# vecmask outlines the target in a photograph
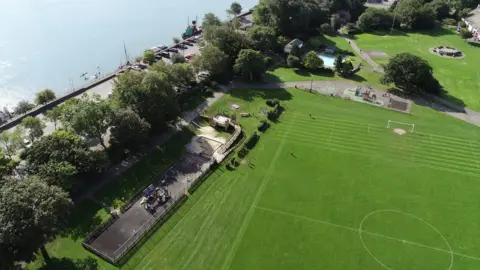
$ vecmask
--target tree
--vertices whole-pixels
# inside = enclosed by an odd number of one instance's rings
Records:
[[[300,65],[301,64],[301,60],[299,58],[295,56],[290,54],[287,58],[287,66],[291,68],[298,68]]]
[[[240,14],[242,10],[242,6],[237,2],[233,2],[231,5],[229,10],[227,10],[227,13],[232,15],[236,15],[235,16]]]
[[[172,64],[168,64],[159,61],[154,65],[152,66],[151,70],[159,72],[167,75],[168,79],[167,81],[175,87],[183,88],[190,84],[195,78],[195,75],[193,69],[190,64],[184,63]]]
[[[240,51],[239,55],[235,62],[234,67],[234,71],[242,75],[252,81],[255,79],[260,79],[266,70],[265,63],[262,54],[258,51],[253,50],[249,49],[245,49]]]
[[[148,73],[127,72],[121,75],[115,83],[114,95],[118,102],[122,108],[130,108],[151,125],[152,131],[160,132],[166,127],[166,122],[176,119],[180,112],[179,107],[174,98],[173,82],[170,81],[170,76],[162,72],[156,70],[156,66],[160,61],[152,67],[152,71]]]
[[[173,53],[170,58],[173,64],[182,63],[186,63],[186,61],[185,57],[178,53]]]
[[[435,25],[435,15],[433,11],[429,8],[424,6],[420,0],[401,0],[395,10],[396,13],[401,22],[405,24],[409,27],[413,29],[432,29]]]
[[[38,105],[42,105],[47,103],[55,99],[56,98],[55,94],[52,90],[47,88],[41,91],[36,94],[35,103]]]
[[[172,39],[173,43],[177,44],[180,43],[181,39],[177,37],[173,37]]]
[[[134,152],[138,150],[140,146],[147,142],[148,136],[150,129],[150,124],[149,124],[137,114],[131,110],[127,109],[125,110],[121,110],[116,112],[112,120],[111,126],[112,124],[111,132],[110,143],[113,147],[117,147],[122,148],[123,152],[127,151]]]
[[[467,15],[470,13],[470,9],[468,8],[462,8],[464,9],[460,9],[458,12],[458,19],[460,19],[460,20],[469,16]]]
[[[43,130],[46,126],[39,118],[30,116],[26,116],[21,122],[21,124],[25,130],[28,140],[33,143],[34,141],[42,136],[43,136],[44,131]]]
[[[87,179],[101,171],[106,162],[104,152],[99,152],[91,151],[85,141],[71,131],[67,130],[58,130],[51,134],[43,137],[33,143],[31,147],[27,149],[22,153],[22,157],[27,163],[26,168],[29,173],[34,174],[39,174],[45,177],[51,177],[56,175],[60,178],[48,179],[50,183],[55,183],[66,188],[71,186],[73,190],[83,185],[84,177]],[[73,171],[69,164],[75,168],[74,179],[68,177]]]
[[[217,75],[225,72],[227,61],[227,55],[215,46],[208,44],[203,48],[202,52],[199,56],[195,56],[192,62],[193,66],[197,72],[204,71],[208,71],[212,75]]]
[[[104,149],[106,148],[103,137],[106,133],[109,127],[110,119],[113,113],[112,109],[107,101],[102,99],[99,95],[94,95],[91,97],[86,94],[84,94],[77,104],[63,108],[64,114],[62,119],[64,126],[69,127],[76,131],[79,134],[88,138],[97,139]]]
[[[315,51],[310,51],[306,56],[304,62],[304,64],[305,68],[313,70],[321,68],[323,65],[323,60],[319,57],[317,55]]]
[[[332,14],[331,17],[330,21],[330,25],[333,30],[334,31],[335,31],[339,29],[341,24],[340,22],[340,18],[339,14]]]
[[[155,59],[155,55],[153,51],[150,50],[146,50],[144,53],[143,59],[144,61],[145,62],[151,65],[152,64],[153,64]]]
[[[10,131],[6,130],[0,133],[0,146],[3,150],[6,155],[12,160],[13,156],[17,153],[17,151],[21,149],[23,145],[23,141],[20,130],[18,129],[14,129],[16,130]]]
[[[35,252],[40,249],[43,256],[48,265],[50,258],[45,248],[45,244],[54,238],[65,226],[66,217],[73,205],[66,192],[57,186],[51,186],[35,177],[28,177],[21,181],[7,181],[0,189],[0,251],[2,255],[2,264],[6,264],[6,260],[10,266],[16,261],[32,258]]]
[[[473,36],[473,34],[469,31],[466,29],[462,29],[460,33],[460,35],[462,38],[463,39],[466,41],[468,39],[472,38]]]
[[[402,53],[396,55],[390,59],[384,69],[385,73],[381,80],[385,84],[393,83],[402,90],[409,93],[422,91],[436,94],[440,92],[440,84],[433,76],[433,71],[431,66],[423,59],[415,55],[408,53]]]
[[[330,24],[327,23],[323,23],[320,27],[322,33],[327,34],[332,33],[333,31],[333,30]]]
[[[14,114],[17,115],[21,115],[26,113],[36,107],[36,105],[32,103],[25,100],[21,100],[17,105],[14,110]]]
[[[0,148],[0,187],[2,186],[5,178],[11,175],[16,167],[17,165],[18,167],[19,162],[10,158],[6,156],[4,152]]]
[[[372,8],[368,8],[359,18],[357,22],[357,26],[363,31],[382,30],[390,29],[393,25],[393,15],[388,11],[384,9]]]
[[[263,51],[273,49],[275,46],[277,41],[276,36],[275,30],[271,27],[263,26],[260,26],[256,25],[248,29],[248,34],[249,38],[253,41],[254,44],[257,49]]]
[[[49,110],[45,113],[45,118],[54,124],[55,131],[57,128],[57,122],[61,120],[62,112],[62,107],[54,107],[53,109]]]
[[[334,65],[335,69],[338,73],[341,73],[343,65],[343,57],[341,55],[337,55],[335,59]]]
[[[58,162],[53,160],[40,165],[39,166],[37,175],[43,180],[47,182],[49,185],[53,185],[58,186],[62,188],[67,191],[72,189],[74,182],[74,178],[78,173],[77,168],[69,162],[63,161]]]
[[[246,35],[238,31],[236,31],[227,25],[223,25],[219,26],[210,26],[205,28],[204,35],[205,41],[218,48],[226,54],[230,59],[231,63],[233,63],[241,50],[244,49],[250,48],[250,42]]]
[[[339,71],[342,76],[348,76],[352,75],[352,73],[354,69],[353,65],[350,59],[345,59],[342,64],[341,67],[340,71]]]
[[[444,0],[434,0],[431,2],[426,4],[425,6],[433,11],[437,20],[441,20],[448,17],[450,12],[450,7],[446,1]]]
[[[215,14],[211,13],[206,13],[204,16],[202,24],[202,26],[204,29],[208,27],[209,26],[219,26],[221,25],[221,21],[220,20]]]

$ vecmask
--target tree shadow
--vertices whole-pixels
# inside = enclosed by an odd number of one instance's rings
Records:
[[[62,236],[71,238],[75,241],[77,240],[81,240],[87,236],[91,232],[102,223],[101,219],[97,214],[103,207],[94,202],[89,200],[90,201],[85,201],[78,205],[76,205],[73,211],[68,219],[67,227]]]
[[[279,85],[278,89],[249,89],[251,88],[245,89],[237,88],[233,89],[230,93],[231,96],[237,98],[247,101],[252,101],[256,98],[269,99],[277,99],[281,101],[290,100],[292,99],[292,94],[285,89]]]
[[[41,270],[94,270],[99,269],[98,263],[95,258],[89,256],[88,258],[82,259],[59,258],[51,258],[51,261],[47,264],[44,265],[39,268]]]
[[[335,46],[336,48],[336,42],[332,40],[326,38],[325,35],[320,35],[313,38],[311,39],[315,39],[322,43],[323,45],[330,46]],[[331,35],[327,35],[330,37],[334,37],[337,35],[333,34]]]
[[[349,80],[350,80],[360,83],[366,82],[367,80],[363,77],[357,74],[354,74],[348,77],[344,77],[344,79]]]
[[[276,75],[272,73],[266,73],[264,76],[264,82],[267,83],[277,83],[282,82],[281,78]]]
[[[393,31],[389,31],[385,30],[381,31],[374,31],[368,33],[377,36],[406,36],[410,35],[406,32],[394,29]]]
[[[452,35],[456,34],[452,30],[441,27],[433,29],[430,30],[408,31],[409,33],[414,34],[426,35],[427,36],[436,37],[448,35]]]
[[[467,42],[467,44],[471,45],[469,46],[480,48],[480,43],[474,42]]]

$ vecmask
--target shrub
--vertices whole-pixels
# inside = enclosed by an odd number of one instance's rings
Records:
[[[329,25],[331,24],[325,23],[321,25],[320,28],[321,32],[327,34],[332,33],[333,31],[331,26]]]
[[[258,130],[262,132],[266,131],[269,127],[269,125],[267,121],[262,120],[260,124],[257,128]]]
[[[245,146],[246,149],[249,150],[253,149],[253,148],[257,143],[260,137],[258,133],[256,132],[254,132],[250,138],[246,141]]]
[[[271,107],[274,107],[279,104],[279,100],[277,99],[267,99],[266,102],[267,105]]]
[[[458,24],[459,27],[464,28],[466,27],[466,23],[463,21],[459,21]]]
[[[289,55],[287,58],[287,66],[290,68],[295,68],[300,67],[301,63],[301,59],[300,61],[299,57],[293,55]]]
[[[268,111],[267,116],[268,119],[272,121],[276,121],[280,115],[283,111],[283,107],[278,104],[272,109],[273,110]]]
[[[455,19],[451,18],[446,18],[442,20],[442,24],[449,26],[455,26],[457,25],[457,21]]]
[[[243,158],[248,154],[248,150],[244,145],[239,151],[237,154],[239,158]]]
[[[271,57],[267,56],[268,57],[264,57],[264,62],[266,67],[270,67],[273,63],[273,59]]]

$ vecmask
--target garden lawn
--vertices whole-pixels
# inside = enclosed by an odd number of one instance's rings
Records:
[[[376,87],[385,88],[385,86],[380,83],[381,74],[373,71],[371,67],[366,63],[357,54],[354,56],[346,56],[353,61],[354,66],[358,66],[362,60],[364,68],[363,68],[353,76],[345,78],[331,72],[317,71],[309,71],[305,69],[289,68],[283,68],[281,67],[267,73],[264,79],[268,82],[284,82],[307,81],[313,80],[316,81],[351,81],[363,84],[370,84]],[[348,43],[344,38],[337,36],[322,35],[311,40],[310,43],[327,45],[336,47],[340,49],[353,51]]]
[[[386,52],[390,57],[399,53],[408,52],[419,56],[428,61],[433,68],[435,77],[439,80],[441,84],[448,93],[447,98],[462,105],[464,104],[469,108],[475,110],[480,111],[480,93],[479,89],[480,73],[478,66],[480,62],[480,47],[467,43],[458,36],[455,31],[442,28],[426,32],[412,33],[406,33],[398,31],[394,31],[392,35],[388,32],[368,33],[357,35],[355,41],[362,50],[367,52],[374,51]],[[463,52],[467,56],[459,59],[445,58],[429,52],[429,48],[440,46],[445,46],[454,47]],[[386,63],[386,58],[372,58],[380,63]]]
[[[229,171],[222,168],[214,172],[187,201],[177,214],[155,233],[125,265],[125,269],[382,269],[480,269],[479,223],[480,193],[480,155],[479,128],[430,109],[413,105],[411,114],[406,114],[340,99],[312,94],[293,89],[283,90],[263,90],[235,89],[207,113],[229,110],[231,102],[240,105],[242,112],[255,112],[256,117],[239,119],[240,123],[251,134],[257,126],[266,98],[278,97],[286,109],[277,122],[261,136],[256,146],[235,171]],[[415,124],[415,132],[400,136],[385,127],[388,120]],[[409,126],[395,126],[409,130]]]

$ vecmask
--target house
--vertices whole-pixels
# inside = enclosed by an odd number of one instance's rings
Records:
[[[302,41],[298,39],[295,39],[293,40],[285,46],[284,51],[286,53],[290,53],[294,44],[295,44],[300,48],[302,48],[304,44],[303,43]]]
[[[467,17],[461,19],[465,22],[465,23],[469,31],[475,34],[475,33],[479,33],[480,29],[480,4],[478,7],[470,12]]]
[[[236,17],[240,23],[240,29],[245,30],[253,26],[253,9],[252,9],[248,11],[241,14],[240,14]]]
[[[227,117],[220,115],[216,115],[215,117],[211,118],[210,123],[211,126],[216,127],[220,127],[225,129],[226,130],[230,127],[231,123],[231,119]]]

